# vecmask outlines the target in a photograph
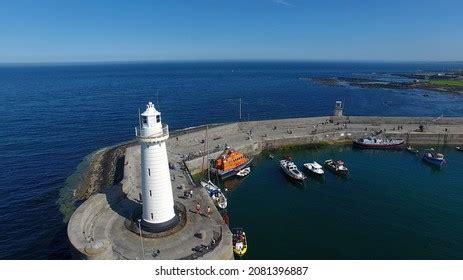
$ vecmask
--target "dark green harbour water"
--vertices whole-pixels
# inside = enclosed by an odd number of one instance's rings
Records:
[[[300,149],[275,153],[275,159],[271,160],[265,155],[258,156],[251,175],[240,181],[229,181],[224,185],[228,186],[230,227],[244,227],[249,237],[249,249],[245,259],[463,259],[463,154],[451,148],[438,149],[445,154],[448,164],[440,171],[427,165],[416,155],[403,151],[358,150],[347,146],[335,146],[320,149]],[[289,153],[301,170],[304,163],[315,160],[320,163],[329,158],[345,160],[351,175],[346,179],[340,178],[326,170],[322,181],[310,176],[305,185],[293,183],[279,170],[278,159]]]

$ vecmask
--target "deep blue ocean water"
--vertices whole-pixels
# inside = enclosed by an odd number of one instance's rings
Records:
[[[0,166],[3,173],[0,177],[0,259],[26,259],[69,258],[65,224],[57,202],[61,188],[84,156],[101,147],[132,139],[137,121],[138,108],[143,108],[148,100],[157,102],[163,114],[163,119],[173,129],[208,123],[229,122],[238,120],[238,97],[243,99],[243,118],[252,120],[276,118],[327,115],[332,113],[333,105],[336,100],[345,100],[346,114],[353,115],[424,116],[463,116],[463,95],[432,92],[331,87],[300,79],[304,77],[360,76],[389,77],[388,73],[407,72],[461,68],[463,64],[432,64],[420,63],[410,64],[307,62],[191,62],[187,63],[153,63],[42,65],[0,65]]]

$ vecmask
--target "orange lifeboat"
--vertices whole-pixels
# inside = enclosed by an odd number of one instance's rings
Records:
[[[223,179],[236,175],[241,169],[248,167],[251,163],[253,159],[252,157],[250,158],[243,154],[229,147],[226,147],[222,154],[214,161],[214,166],[211,170],[219,175]]]

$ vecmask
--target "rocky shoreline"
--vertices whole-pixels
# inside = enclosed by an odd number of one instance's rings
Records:
[[[113,186],[122,180],[125,161],[125,152],[127,147],[135,144],[137,142],[133,141],[132,142],[124,143],[105,148],[98,151],[93,155],[86,170],[81,174],[80,179],[75,188],[74,195],[74,200],[87,200],[92,194],[103,191],[105,187]]]

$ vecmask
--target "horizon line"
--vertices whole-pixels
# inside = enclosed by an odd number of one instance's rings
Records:
[[[99,60],[91,61],[87,60],[77,61],[41,61],[19,62],[0,62],[0,66],[31,65],[61,65],[72,64],[76,65],[83,64],[81,65],[96,64],[128,64],[161,63],[200,63],[223,62],[327,62],[350,63],[440,63],[444,64],[453,63],[463,63],[463,60],[403,60],[399,59],[395,60],[373,59],[294,59],[281,59],[271,58],[267,59],[259,58],[254,59],[165,59],[155,60],[151,59],[143,60]]]

